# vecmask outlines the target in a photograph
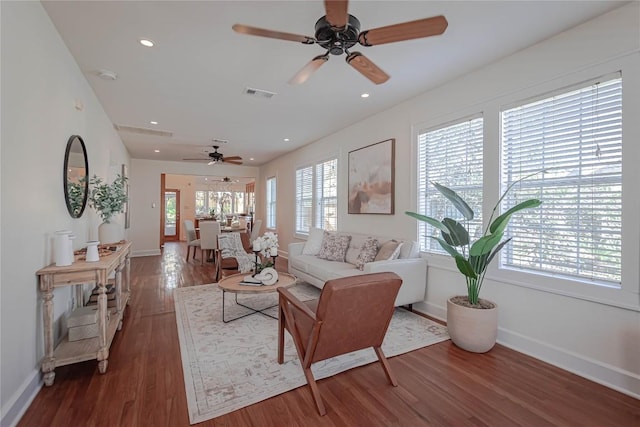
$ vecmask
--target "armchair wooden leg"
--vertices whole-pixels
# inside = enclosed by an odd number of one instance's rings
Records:
[[[318,388],[310,367],[304,369],[304,373],[308,383],[312,396],[317,408],[320,415],[322,416],[326,415],[326,410]]]
[[[381,348],[379,347],[374,347],[377,356],[383,368],[388,380],[394,387],[398,385],[396,378],[392,372],[387,360]]]
[[[280,304],[278,311],[278,332],[279,330],[278,337],[278,360],[277,358],[279,364],[283,364],[284,360],[284,322],[285,324],[284,313],[281,305]]]
[[[191,247],[189,246],[187,246],[187,251],[186,262],[188,263],[191,250]]]

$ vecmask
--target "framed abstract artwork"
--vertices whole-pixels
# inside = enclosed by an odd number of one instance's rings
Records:
[[[389,139],[349,152],[348,158],[348,214],[394,214],[395,139]]]

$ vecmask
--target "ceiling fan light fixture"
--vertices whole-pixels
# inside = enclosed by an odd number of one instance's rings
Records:
[[[152,40],[148,39],[140,39],[139,42],[142,45],[146,47],[152,47],[154,46],[154,42]]]
[[[363,93],[359,96],[361,96],[361,98],[367,98],[371,95],[368,93]]]

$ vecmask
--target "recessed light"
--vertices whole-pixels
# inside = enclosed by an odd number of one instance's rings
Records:
[[[150,124],[155,125],[159,124],[158,123],[157,121],[150,121]]]
[[[248,159],[251,161],[252,161],[255,159],[253,158]]]
[[[370,95],[367,93],[362,93],[361,96],[363,98],[368,98]]]
[[[161,151],[157,149],[154,150],[155,153],[159,153]]]
[[[139,40],[140,44],[141,44],[146,47],[152,47],[154,46],[154,42],[148,39],[141,39]]]
[[[284,138],[284,142],[288,142],[291,140],[288,138]]]

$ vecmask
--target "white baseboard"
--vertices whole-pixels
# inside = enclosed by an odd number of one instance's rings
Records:
[[[153,249],[151,250],[141,250],[133,251],[131,255],[131,257],[155,256],[161,255],[161,253],[160,249]]]
[[[585,378],[640,400],[640,375],[583,356],[549,344],[499,327],[497,342],[502,345],[548,363]]]
[[[517,333],[504,328],[499,328],[497,343],[514,350],[550,364],[587,379],[640,400],[640,375],[607,364],[549,344]],[[413,304],[413,309],[446,322],[446,308],[427,302]]]
[[[0,426],[5,427],[11,427],[16,426],[42,387],[44,385],[40,375],[40,370],[38,369],[29,375],[19,388],[1,408],[2,418],[0,421]]]

